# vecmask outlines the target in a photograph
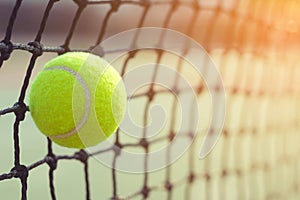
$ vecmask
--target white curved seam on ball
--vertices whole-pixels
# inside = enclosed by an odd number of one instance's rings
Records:
[[[77,127],[76,125],[75,128],[69,132],[58,135],[49,136],[50,138],[55,139],[63,139],[71,136],[77,133],[82,127],[86,122],[88,118],[89,114],[90,106],[90,93],[89,89],[87,85],[81,76],[75,71],[67,67],[63,66],[55,66],[47,68],[44,70],[63,70],[72,74],[81,85],[83,87],[84,91],[85,99],[86,99],[85,112],[83,117]]]

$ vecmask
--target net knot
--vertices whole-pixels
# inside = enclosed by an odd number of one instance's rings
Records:
[[[15,167],[11,169],[11,173],[13,173],[13,177],[22,179],[26,179],[27,178],[29,173],[27,172],[29,172],[27,167],[23,165],[19,165],[15,166]]]
[[[197,12],[200,8],[201,10],[201,7],[199,1],[193,1],[192,4],[192,6]]]
[[[120,142],[117,141],[117,143],[116,141],[113,147],[113,150],[116,156],[119,156],[121,154],[122,144],[121,146]]]
[[[205,178],[207,182],[211,180],[211,175],[209,173],[205,173],[204,175],[204,179]]]
[[[66,45],[68,44],[64,44],[64,45],[59,46],[64,49],[63,50],[59,52],[58,51],[58,55],[61,55],[65,53],[70,51],[70,48]]]
[[[88,159],[89,155],[85,152],[87,151],[81,150],[80,151],[75,153],[75,157],[76,159],[81,161],[82,163],[86,163]]]
[[[223,169],[221,174],[221,178],[222,176],[223,178],[227,176],[228,176],[228,171],[225,169]]]
[[[142,0],[140,3],[140,5],[146,7],[150,7],[151,3],[151,1],[149,0]]]
[[[229,133],[227,129],[223,129],[222,132],[222,133],[224,137],[228,137],[229,135]]]
[[[149,144],[145,138],[142,138],[139,143],[140,143],[140,145],[146,149],[149,147]]]
[[[55,170],[57,167],[57,160],[55,156],[56,155],[50,154],[48,154],[45,159],[47,164],[48,164],[51,169]]]
[[[168,180],[165,184],[165,187],[167,191],[171,191],[173,187],[173,186]]]
[[[25,114],[27,110],[27,107],[25,103],[21,102],[18,102],[14,104],[14,108],[15,108],[14,112],[16,117],[18,121],[23,121],[25,118]]]
[[[43,53],[43,45],[41,43],[35,41],[33,42],[29,42],[28,45],[32,47],[32,49],[28,51],[35,55],[37,56],[41,56]]]
[[[236,173],[238,177],[239,175],[239,177],[242,176],[242,171],[240,169],[236,169]]]
[[[192,141],[194,138],[196,134],[197,133],[195,133],[191,131],[187,133],[189,134],[187,135],[190,140]]]
[[[141,192],[144,197],[147,198],[149,194],[150,190],[147,186],[144,186]]]
[[[170,142],[173,141],[174,137],[175,139],[176,133],[175,135],[174,131],[171,131],[169,135],[168,134],[168,138]]]
[[[121,4],[121,1],[119,0],[115,0],[111,2],[111,9],[113,12],[117,12]]]
[[[204,85],[202,84],[200,84],[196,89],[196,95],[198,95],[202,93],[204,89]]]
[[[129,52],[128,53],[128,58],[131,59],[135,57],[138,52],[138,50],[134,50]],[[135,46],[132,47],[135,48]]]
[[[95,45],[97,46],[91,46],[89,49],[92,53],[101,57],[103,57],[105,55],[105,51],[104,50],[100,45]]]
[[[88,2],[87,0],[74,0],[74,2],[79,6],[77,7],[84,8],[87,6]]]
[[[152,86],[148,91],[148,94],[147,94],[149,101],[152,101],[154,97],[155,93],[153,90]]]
[[[0,45],[1,49],[0,47],[1,55],[1,60],[5,60],[9,59],[10,56],[12,51],[13,51],[13,44],[9,41],[2,40],[0,43]]]
[[[190,175],[188,177],[188,181],[189,183],[193,183],[195,178],[195,177],[194,173],[190,173]]]
[[[178,1],[180,0],[173,0],[172,9],[174,12],[178,7],[180,2]]]

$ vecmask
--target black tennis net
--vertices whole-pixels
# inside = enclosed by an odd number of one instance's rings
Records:
[[[14,157],[11,171],[1,172],[0,181],[11,181],[15,178],[20,179],[21,191],[21,199],[29,199],[30,185],[28,181],[32,172],[48,164],[49,169],[49,194],[41,194],[41,198],[59,199],[62,185],[56,172],[65,170],[58,167],[61,162],[75,160],[74,165],[83,164],[83,174],[73,172],[73,176],[84,176],[83,185],[86,199],[282,199],[299,199],[300,166],[299,147],[300,116],[299,91],[300,69],[298,65],[300,22],[299,1],[271,1],[247,0],[243,1],[219,0],[207,1],[185,0],[122,0],[92,1],[86,0],[37,2],[17,0],[14,4],[10,1],[1,2],[1,30],[3,39],[0,43],[0,77],[2,86],[6,86],[7,81],[1,71],[11,67],[13,60],[19,59],[20,67],[27,67],[18,97],[12,107],[3,107],[0,111],[1,121],[5,115],[15,115],[14,121],[0,126],[13,125],[12,132],[2,132],[0,139],[4,135],[12,135]],[[122,76],[133,67],[148,62],[156,64],[155,70],[151,71],[151,77],[159,77],[161,65],[170,65],[179,73],[185,74],[192,79],[192,86],[201,108],[209,110],[201,112],[210,115],[209,92],[202,77],[194,76],[184,59],[173,57],[172,53],[157,49],[143,49],[129,50],[136,45],[140,35],[136,33],[132,39],[124,42],[128,47],[115,43],[112,51],[106,51],[100,44],[111,36],[133,28],[151,27],[177,30],[193,39],[203,46],[221,73],[226,92],[226,116],[221,138],[212,153],[203,160],[197,159],[203,136],[193,137],[196,133],[188,131],[183,135],[191,145],[178,161],[155,172],[149,172],[150,164],[147,153],[171,142],[176,135],[176,117],[179,111],[176,100],[169,90],[151,85],[142,89],[139,93],[131,98],[131,106],[139,109],[136,113],[137,121],[145,125],[150,121],[148,114],[152,107],[161,96],[169,107],[167,116],[168,126],[162,131],[164,134],[155,138],[142,137],[135,140],[128,139],[119,130],[113,137],[113,143],[118,149],[112,147],[94,152],[82,150],[62,154],[54,149],[52,142],[46,138],[48,146],[46,155],[35,159],[34,163],[24,163],[21,158],[21,154],[31,153],[22,151],[22,139],[27,135],[22,130],[21,122],[28,118],[29,110],[26,100],[28,88],[39,59],[52,55],[62,54],[69,51],[82,51],[93,52],[108,58],[116,53],[122,53],[122,57],[115,62]],[[134,163],[144,168],[144,173],[134,174],[118,171],[118,161],[122,150],[145,153],[144,163]],[[112,167],[103,171],[91,166],[91,157],[108,156]],[[179,47],[183,56],[190,54],[189,43],[181,43]],[[108,189],[104,189],[93,180],[95,173],[107,179],[99,179]],[[191,126],[197,105],[190,105],[189,112]],[[186,91],[178,88],[176,80],[172,87],[178,96]],[[170,160],[174,149],[168,148],[164,160]],[[164,43],[168,36],[162,33],[158,38],[158,43]],[[1,91],[1,100],[6,98],[4,91]],[[205,131],[207,122],[203,122]],[[70,184],[77,184],[69,179]],[[6,193],[17,193],[11,190]]]

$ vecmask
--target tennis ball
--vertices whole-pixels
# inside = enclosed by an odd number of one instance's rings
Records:
[[[36,77],[31,86],[29,97],[29,107],[33,120],[40,131],[54,142],[62,146],[73,148],[83,148],[93,146],[103,141],[113,133],[115,132],[123,118],[125,113],[127,97],[123,81],[118,73],[108,62],[97,56],[89,53],[79,52],[69,52],[55,58],[46,63],[42,71]]]

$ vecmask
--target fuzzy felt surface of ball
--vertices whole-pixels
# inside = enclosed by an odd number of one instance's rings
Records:
[[[118,72],[105,60],[91,53],[79,52],[68,52],[53,59],[46,63],[43,69],[35,78],[31,86],[29,97],[29,107],[33,120],[40,131],[54,142],[62,146],[80,149],[96,145],[105,140],[116,131],[124,116],[126,108],[127,97],[124,84]]]

